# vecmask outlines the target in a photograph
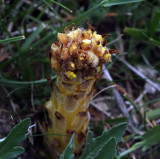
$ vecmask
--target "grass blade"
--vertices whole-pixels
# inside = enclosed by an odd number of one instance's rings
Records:
[[[65,6],[58,2],[53,0],[49,0],[49,1],[54,3],[60,6],[66,10],[67,10],[72,13],[72,10],[71,10]]]
[[[101,2],[102,6],[106,7],[110,7],[115,5],[119,5],[131,3],[145,1],[143,0],[113,0],[107,1],[109,0],[104,0]]]
[[[52,10],[59,19],[62,23],[63,21],[63,20],[59,14],[57,12],[50,4],[47,0],[43,0],[43,1],[46,5],[47,6]]]
[[[153,37],[155,33],[159,23],[160,17],[160,10],[156,9],[156,11],[155,9],[150,23],[149,34],[150,37]]]
[[[27,38],[25,42],[22,46],[22,52],[29,48],[30,45],[35,39],[42,31],[45,27],[45,25],[44,24],[40,24],[35,32],[34,32]]]
[[[34,81],[17,81],[4,79],[0,79],[0,85],[2,86],[6,85],[7,86],[23,86],[34,85],[43,84],[48,82],[47,79],[43,79]],[[54,80],[56,77],[57,76],[53,76],[52,75],[51,80]]]
[[[25,38],[24,34],[23,36],[14,37],[2,40],[0,40],[0,44],[8,43],[17,41],[25,39]]]

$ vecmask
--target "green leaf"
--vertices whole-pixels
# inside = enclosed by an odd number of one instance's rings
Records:
[[[73,134],[71,138],[69,143],[61,156],[61,158],[59,159],[73,159],[74,157],[73,151],[74,149],[74,144],[75,134]]]
[[[114,119],[106,119],[105,122],[109,124],[119,124],[125,122],[127,122],[127,118],[125,117],[118,117]]]
[[[125,33],[133,37],[134,38],[135,38],[151,45],[154,45],[160,47],[160,41],[158,41],[156,40],[151,37],[149,37],[143,29],[132,28],[126,27],[124,31]]]
[[[159,108],[152,110],[148,112],[147,113],[147,117],[151,120],[160,118],[160,108]]]
[[[27,138],[26,135],[28,133],[28,129],[30,124],[30,119],[26,118],[28,119],[25,119],[15,126],[11,131],[4,141],[0,142],[0,158],[3,159],[9,159],[14,158],[16,157],[24,152],[24,149],[22,147],[16,146],[19,144]]]
[[[145,151],[150,148],[150,147],[155,145],[159,143],[160,143],[160,125],[158,126],[157,126],[153,128],[147,132],[142,136],[142,139],[144,144],[142,150]]]
[[[25,36],[17,36],[19,37],[14,37],[2,40],[0,40],[0,44],[7,43],[8,43],[21,40],[25,39]]]
[[[136,138],[142,141],[138,142],[137,142],[131,147],[127,150],[121,153],[119,156],[122,157],[136,150],[141,147],[142,147],[142,150],[145,151],[155,145],[159,144],[160,142],[160,125],[158,126],[157,126],[153,128],[147,132],[142,136],[137,136]]]
[[[80,159],[84,159],[91,158],[95,157],[99,151],[106,143],[107,142],[113,137],[115,138],[117,144],[120,141],[126,129],[127,125],[127,123],[122,123],[118,125],[113,127],[107,131],[104,131],[100,137],[94,138],[93,139],[93,134],[90,130],[87,135],[86,147],[81,157],[80,158]]]
[[[102,6],[107,7],[114,6],[115,5],[119,5],[131,3],[145,1],[143,0],[113,0],[107,1],[109,0],[104,0],[101,2]]]
[[[116,148],[116,142],[115,138],[112,138],[107,142],[105,144],[99,152],[97,156],[96,155],[95,159],[107,159],[105,158],[109,159],[113,159],[113,158],[116,154],[117,153]]]
[[[124,31],[125,33],[133,37],[134,38],[138,39],[139,40],[146,40],[146,38],[145,31],[142,29],[132,28],[126,27]]]
[[[24,151],[24,148],[18,146],[14,146],[16,147],[12,147],[14,148],[12,149],[5,154],[7,155],[3,155],[2,158],[1,157],[0,155],[0,159],[8,159],[14,158],[23,153],[24,153],[25,149]],[[3,158],[3,157],[4,157],[5,158]]]
[[[150,23],[149,32],[149,36],[152,37],[153,37],[155,33],[159,23],[160,17],[160,10],[158,9],[153,9],[154,12]]]

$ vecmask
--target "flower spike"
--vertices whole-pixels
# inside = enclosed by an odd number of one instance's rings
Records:
[[[65,28],[65,33],[58,33],[58,41],[52,44],[50,52],[48,53],[50,61],[51,66],[57,76],[56,86],[52,89],[50,102],[49,100],[45,106],[48,112],[51,123],[51,126],[48,126],[46,132],[50,134],[64,134],[64,136],[52,135],[47,136],[49,143],[54,150],[59,154],[61,154],[69,142],[69,140],[73,133],[75,133],[75,147],[74,154],[80,154],[83,146],[85,142],[90,116],[88,110],[89,104],[92,99],[94,92],[96,81],[100,78],[102,69],[102,64],[106,63],[111,61],[111,54],[119,52],[116,50],[110,50],[105,47],[104,43],[106,43],[105,39],[108,34],[106,34],[103,36],[94,31],[94,27],[88,23],[88,30],[77,28],[74,23],[72,25],[73,27],[71,31],[69,30],[69,26]]]

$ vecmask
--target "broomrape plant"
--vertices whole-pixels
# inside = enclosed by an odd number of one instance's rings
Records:
[[[97,81],[101,76],[102,64],[107,62],[111,62],[111,54],[119,52],[116,50],[110,50],[105,47],[107,34],[99,35],[89,23],[87,30],[81,28],[77,28],[74,24],[72,29],[70,32],[69,27],[65,27],[65,33],[58,33],[58,40],[51,45],[51,49],[49,53],[49,57],[51,66],[57,75],[57,80],[55,85],[52,89],[50,102],[49,100],[45,106],[48,112],[51,121],[51,125],[47,129],[47,133],[52,134],[64,134],[67,136],[61,136],[51,135],[47,136],[49,143],[58,154],[62,154],[62,153],[68,144],[71,137],[74,132],[75,134],[75,146],[74,153],[77,155],[81,154],[82,148],[85,142],[87,133],[90,116],[88,110],[89,104],[93,96],[95,85]]]

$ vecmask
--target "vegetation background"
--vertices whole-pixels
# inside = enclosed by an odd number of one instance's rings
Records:
[[[57,78],[51,69],[47,55],[51,44],[56,40],[57,32],[59,32],[67,26],[75,22],[76,26],[86,28],[87,20],[92,25],[99,34],[111,34],[108,38],[107,47],[119,50],[119,55],[113,55],[113,62],[105,64],[103,77],[97,84],[96,92],[98,93],[92,101],[89,108],[91,115],[90,129],[93,131],[95,136],[100,135],[104,129],[108,129],[114,125],[128,120],[128,127],[123,139],[118,147],[119,157],[126,159],[160,159],[160,62],[160,0],[147,0],[136,3],[109,6],[101,5],[101,0],[61,0],[57,1],[51,0],[41,0],[37,1],[27,0],[0,0],[0,101],[0,139],[6,136],[11,131],[12,127],[27,117],[31,118],[32,124],[37,124],[31,129],[30,136],[22,145],[26,151],[18,159],[22,158],[25,159],[47,158],[47,151],[43,145],[43,133],[40,127],[49,120],[44,108],[45,103],[50,97],[50,87],[47,81],[47,77],[51,77],[54,81]],[[117,86],[106,89],[113,84]],[[110,4],[114,4],[116,0],[112,0]]]

